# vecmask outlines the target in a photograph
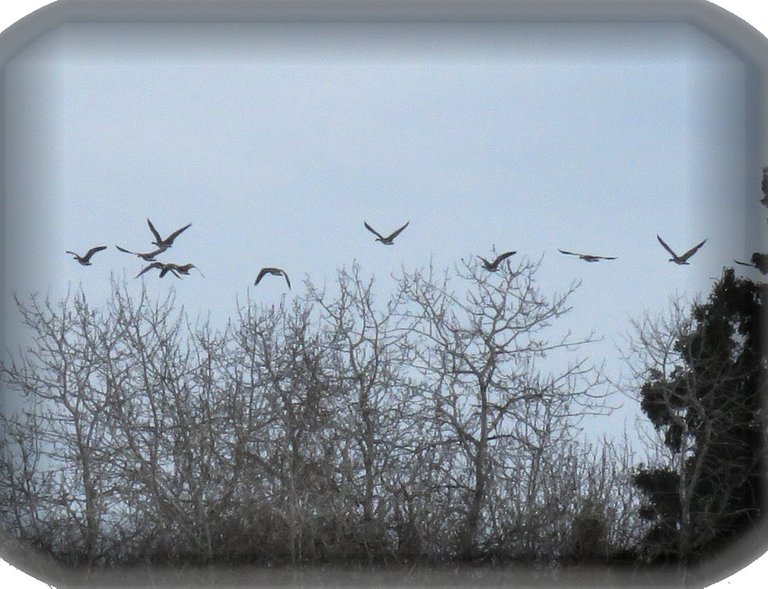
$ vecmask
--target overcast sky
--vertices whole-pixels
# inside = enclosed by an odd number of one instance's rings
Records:
[[[188,223],[194,224],[161,259],[197,265],[205,275],[193,274],[181,281],[144,275],[151,293],[173,288],[189,312],[223,324],[249,291],[254,301],[275,302],[287,293],[283,280],[269,277],[255,289],[252,284],[262,265],[278,265],[289,271],[297,295],[306,275],[319,285],[356,260],[385,285],[389,273],[433,263],[444,268],[464,257],[510,249],[543,263],[538,278],[544,292],[562,291],[578,278],[583,281],[563,326],[605,337],[588,352],[614,378],[622,368],[615,347],[629,331],[628,318],[664,310],[670,296],[705,294],[722,267],[760,247],[753,237],[765,228],[765,212],[758,203],[760,170],[749,168],[747,116],[748,73],[743,63],[715,40],[686,24],[562,24],[322,25],[64,25],[31,44],[8,65],[5,78],[7,188],[4,298],[8,325],[13,325],[12,295],[38,292],[56,299],[80,285],[94,301],[104,300],[112,273],[139,289],[141,261],[114,250],[115,243],[136,251],[151,251],[148,216],[164,235]],[[689,266],[672,265],[655,237],[658,232],[679,254],[705,238],[709,240]],[[364,219],[385,234],[410,221],[393,248],[380,245],[363,227]],[[94,256],[92,267],[80,267],[64,250],[83,252],[101,243],[111,248]],[[557,248],[618,257],[615,261],[591,264],[557,253]],[[637,409],[631,404],[598,427],[616,433]],[[19,333],[6,330],[6,347],[13,349]]]
[[[45,130],[46,126],[43,122],[38,126],[27,128],[28,136],[23,137],[24,127],[24,120],[16,122],[21,124],[16,127],[16,141],[8,141],[10,135],[6,134],[5,148],[7,157],[15,159],[16,167],[20,172],[15,181],[15,186],[13,190],[6,190],[6,197],[21,215],[17,215],[16,219],[9,217],[4,221],[6,227],[19,225],[28,229],[16,233],[15,238],[22,241],[25,246],[35,243],[40,245],[39,254],[35,255],[36,247],[31,251],[18,245],[14,251],[20,256],[19,261],[25,261],[37,268],[43,268],[43,262],[46,273],[52,273],[49,281],[42,272],[37,273],[33,272],[25,273],[20,269],[21,265],[17,263],[11,268],[9,264],[9,255],[13,246],[8,235],[2,251],[5,257],[5,267],[6,271],[5,278],[12,278],[12,280],[0,280],[0,286],[3,290],[3,299],[0,299],[0,305],[8,300],[9,292],[18,287],[21,291],[36,288],[46,289],[51,288],[62,289],[66,282],[75,277],[79,280],[85,276],[81,273],[76,275],[71,265],[66,265],[67,260],[58,258],[62,249],[69,249],[76,246],[83,247],[91,242],[83,236],[81,241],[84,245],[69,243],[73,240],[66,237],[61,231],[59,224],[64,220],[62,216],[57,215],[40,213],[42,215],[37,222],[29,220],[28,216],[38,211],[45,211],[46,207],[64,198],[65,194],[70,193],[54,181],[43,181],[41,176],[36,180],[35,168],[44,169],[47,175],[51,175],[57,167],[61,167],[62,163],[57,164],[55,153],[51,150],[52,145],[39,135],[35,138],[36,134],[49,132],[48,138],[53,138],[56,134],[53,129]],[[726,161],[721,159],[725,154],[737,155],[739,159],[743,156],[744,145],[740,143],[736,137],[730,137],[720,146],[721,138],[718,138],[718,133],[722,133],[723,127],[728,125],[728,121],[734,118],[740,119],[737,112],[740,101],[736,99],[732,102],[724,97],[729,93],[725,91],[731,85],[725,81],[728,73],[741,72],[741,66],[738,62],[734,62],[731,56],[715,43],[708,39],[704,39],[701,35],[689,30],[685,34],[690,38],[694,33],[699,41],[699,46],[704,44],[710,47],[711,51],[717,54],[717,58],[702,58],[698,51],[691,46],[690,41],[686,43],[680,43],[677,51],[667,57],[677,61],[679,65],[690,68],[697,67],[702,73],[706,68],[706,62],[711,59],[711,63],[716,64],[717,74],[709,80],[709,85],[713,90],[709,98],[710,104],[702,113],[706,112],[709,117],[715,116],[714,111],[718,110],[711,103],[712,97],[723,96],[722,100],[730,107],[719,114],[724,118],[718,118],[723,122],[715,128],[707,129],[705,125],[701,125],[701,131],[709,134],[706,144],[710,154],[716,154],[712,156],[712,167],[709,171],[711,176],[719,178],[728,178],[729,185],[736,185],[731,192],[724,192],[718,189],[706,191],[711,201],[716,202],[722,202],[726,210],[726,216],[717,212],[723,209],[716,209],[716,213],[709,216],[721,220],[725,217],[732,219],[735,226],[740,224],[739,218],[743,212],[749,217],[754,215],[761,224],[763,211],[755,208],[753,203],[754,191],[752,184],[755,180],[745,172],[743,178],[734,180],[732,175],[738,168],[730,168]],[[651,289],[651,297],[642,297],[648,307],[657,307],[663,304],[661,293],[666,293],[668,288],[671,292],[679,288],[681,284],[685,286],[688,278],[695,272],[701,286],[693,289],[703,288],[704,279],[702,278],[707,272],[703,267],[696,265],[685,268],[677,268],[686,274],[680,273],[669,275],[667,266],[672,266],[671,264],[663,263],[663,259],[653,258],[653,246],[648,244],[648,240],[653,240],[651,233],[655,232],[655,227],[645,227],[653,222],[654,217],[659,217],[659,211],[668,211],[668,208],[676,203],[684,208],[688,207],[687,203],[694,199],[697,189],[691,186],[681,189],[681,183],[655,189],[654,194],[667,194],[670,198],[669,202],[662,208],[654,211],[651,206],[652,216],[648,216],[647,210],[638,213],[636,223],[642,227],[642,231],[639,227],[634,235],[643,235],[643,247],[636,249],[632,248],[632,256],[635,266],[622,270],[615,266],[610,271],[616,273],[622,272],[620,276],[611,281],[603,280],[598,281],[593,278],[589,283],[585,283],[582,293],[588,288],[592,288],[591,293],[597,293],[604,292],[606,288],[617,288],[621,281],[630,281],[632,285],[643,284],[636,278],[643,278],[650,282],[652,276],[659,276],[658,286],[659,296],[653,296],[655,292]],[[5,90],[8,98],[16,97],[16,115],[21,115],[24,109],[24,102],[31,102],[30,106],[37,106],[36,112],[27,111],[25,121],[30,124],[29,118],[46,111],[51,115],[56,108],[55,102],[61,99],[62,95],[57,93],[56,89],[46,86],[53,80],[46,80],[44,71],[46,67],[56,69],[54,62],[58,62],[60,71],[64,55],[61,47],[48,46],[47,56],[40,55],[36,60],[31,54],[33,49],[39,51],[43,49],[42,44],[36,48],[32,48],[24,55],[19,56],[16,66],[16,83],[15,90],[12,78],[5,78]],[[759,27],[763,34],[768,34],[768,13],[763,5],[753,0],[713,0],[716,4],[725,6],[736,13],[749,18],[752,23]],[[4,17],[3,26],[12,22],[48,0],[15,0],[4,4],[0,9],[0,14]],[[765,573],[766,568],[764,561],[762,565],[756,564],[744,572],[743,576],[719,583],[718,586],[727,584],[735,586],[753,586],[756,580],[762,578],[760,575]],[[674,247],[685,247],[682,242],[691,243],[690,239],[678,237],[679,233],[683,229],[682,225],[689,222],[690,217],[684,214],[681,218],[681,227],[675,227],[672,221],[667,221],[672,227],[673,234],[667,237]],[[379,252],[369,247],[380,245],[367,242],[360,234],[354,233],[354,240],[348,243],[356,246],[355,252],[362,252],[364,247],[368,258],[372,255],[384,252]],[[553,246],[547,243],[546,247],[546,261],[545,268],[549,267],[551,276],[557,277],[557,271],[554,265],[559,263],[554,254]],[[4,579],[10,576],[15,584],[26,586],[43,586],[43,584],[36,581],[32,581],[31,578],[19,579],[21,574],[12,577],[6,568],[3,568],[0,576]],[[133,276],[134,267],[127,262],[116,257],[117,252],[112,251],[108,254],[110,258],[110,266],[116,265],[122,270],[124,264],[128,276]],[[596,268],[588,267],[575,267],[571,265],[562,267],[569,272],[590,272],[593,276],[597,270],[601,272],[606,269],[600,265]],[[107,61],[104,51],[108,46],[102,45],[88,57],[91,62],[102,62]],[[141,237],[143,216],[140,212],[136,211],[135,217],[131,217],[130,226],[139,225],[133,230]],[[521,215],[517,214],[517,206],[510,216],[517,224],[514,229],[519,232],[527,229],[527,223],[521,221]],[[159,226],[164,229],[167,222],[171,227],[176,223],[184,223],[182,219],[177,219],[177,215],[173,214],[169,218],[157,219]],[[547,182],[542,177],[538,184],[554,188],[555,184],[550,184],[553,172],[567,169],[561,161],[559,166],[554,166],[548,175],[551,179]],[[95,288],[102,284],[105,279],[105,274],[100,274],[98,279],[88,274],[90,278],[86,284],[88,288]],[[652,46],[662,41],[657,37],[648,45],[643,45],[638,53],[638,58],[642,59],[643,55],[652,51]],[[543,239],[545,235],[567,231],[569,226],[550,228],[540,231],[538,235]],[[179,190],[173,194],[163,193],[159,190],[149,192],[155,199],[174,198],[183,190]],[[200,225],[207,219],[209,215],[195,215],[189,214],[190,220],[196,221],[193,230],[197,231]],[[622,329],[624,314],[618,311],[615,315],[618,326],[607,328],[613,333]],[[626,300],[616,299],[622,306],[626,305],[627,309],[632,307],[637,297],[629,295]],[[191,255],[192,239],[178,243],[178,251],[181,252],[181,245],[185,247],[184,252]],[[214,288],[212,276],[215,276],[210,268],[206,268],[206,288]],[[483,242],[478,246],[461,243],[462,249],[472,249],[476,247],[487,247],[486,242],[481,234],[477,239]],[[575,177],[574,182],[587,187],[590,181],[595,181],[595,178],[583,178]],[[697,255],[696,263],[700,264],[705,255],[709,253],[711,245],[709,242],[704,251]],[[124,225],[129,225],[127,221],[123,222],[116,220],[114,215],[110,215],[109,218],[118,230]],[[23,86],[19,86],[18,82],[23,82],[28,87],[35,88],[36,94],[24,96],[25,90]],[[557,202],[559,206],[571,202],[567,197],[571,194],[566,191]],[[31,100],[29,96],[37,96],[41,97],[46,93],[49,97],[49,102],[45,103],[41,101]],[[718,267],[723,263],[727,263],[731,252],[723,256],[724,260],[710,263],[712,267]],[[749,202],[751,208],[747,208],[743,211],[739,206],[739,202],[742,197]],[[137,191],[134,197],[141,198],[146,207],[150,207],[144,193]],[[678,169],[678,175],[686,174],[681,161],[671,167]],[[577,59],[575,55],[569,57],[577,69],[585,64]],[[599,52],[606,57],[611,55],[611,47],[601,47]],[[709,167],[704,157],[697,160],[699,169]],[[105,192],[115,198],[118,187],[113,186]],[[642,204],[645,200],[652,198],[653,194],[643,194],[642,199],[633,204]],[[195,289],[195,296],[202,296],[200,289],[202,282],[198,281],[194,283],[198,288]],[[55,117],[51,116],[48,120],[48,127],[53,120],[61,121],[61,111]],[[701,223],[705,231],[713,226],[712,219],[707,222]],[[691,88],[691,94],[700,100],[705,99],[702,95]],[[75,265],[78,270],[102,271],[98,265],[91,268],[82,269]],[[694,177],[694,169],[689,167],[687,171],[688,177]],[[233,306],[231,294],[223,303]],[[405,247],[406,241],[406,234],[397,247]],[[603,318],[605,309],[596,313],[597,319]],[[263,252],[259,249],[251,249],[255,257]],[[131,52],[133,56],[137,54],[139,48],[134,45]],[[605,181],[606,177],[604,172],[600,172],[598,179]],[[636,291],[632,288],[626,288],[623,292],[632,294]],[[110,96],[109,100],[115,103],[119,101],[117,96]],[[181,178],[187,178],[191,171],[187,168]],[[237,285],[238,290],[245,288],[238,278]],[[29,165],[19,169],[21,163],[29,160]],[[706,207],[701,207],[702,214],[709,215]],[[515,57],[510,55],[509,64],[515,63]],[[513,135],[509,137],[511,145],[517,137]],[[692,230],[690,236],[695,241],[699,237],[694,235]],[[677,85],[681,93],[685,91],[685,87]],[[146,144],[155,145],[154,141],[147,139]],[[611,194],[611,198],[619,198],[621,194]],[[611,224],[614,232],[618,231],[616,224]],[[591,297],[586,295],[582,298],[588,302]],[[664,252],[656,251],[655,256],[663,255]],[[37,68],[31,67],[35,60],[38,64]],[[673,216],[660,218],[659,222],[668,218],[675,218]],[[254,260],[254,265],[259,266],[260,260]],[[524,201],[529,204],[534,201],[529,198]],[[502,241],[500,237],[497,246],[502,247]],[[595,63],[599,65],[602,59],[595,59]],[[167,184],[164,183],[156,185],[156,189]],[[354,232],[355,228],[350,226],[350,235]],[[707,185],[708,180],[701,180],[702,184]],[[7,329],[9,323],[5,322],[3,328]],[[738,231],[733,238],[737,240],[739,235]],[[99,226],[88,227],[89,231]],[[722,231],[720,237],[725,236],[726,232]],[[250,274],[245,284],[250,283]],[[127,194],[134,194],[127,190],[123,197]],[[685,209],[687,213],[692,214],[690,209]],[[497,83],[498,79],[493,79],[492,83]],[[80,197],[86,197],[88,194],[81,194]],[[752,249],[747,247],[745,254]],[[179,111],[180,104],[174,108]],[[671,39],[667,38],[664,40],[668,43]],[[696,144],[701,148],[705,144]],[[229,195],[230,199],[238,195]],[[757,234],[757,225],[753,231]],[[191,280],[183,284],[192,284]],[[81,79],[80,84],[84,84],[84,79]],[[170,182],[174,179],[169,178],[166,182]],[[687,49],[683,49],[683,45],[687,45]],[[25,61],[26,59],[26,67],[22,67]],[[397,177],[392,174],[388,178]],[[477,209],[473,209],[473,213],[477,213]],[[583,231],[580,235],[587,236]],[[396,195],[388,194],[390,198]],[[592,241],[586,244],[592,246]],[[10,168],[10,161],[6,167]],[[521,170],[526,166],[519,166]],[[130,233],[133,240],[134,233]],[[450,237],[446,234],[442,238]],[[180,296],[185,293],[179,291]],[[503,194],[512,194],[508,191]],[[765,228],[759,225],[760,230]],[[33,233],[26,234],[27,230]],[[511,107],[520,105],[507,105]],[[141,180],[137,177],[134,181]],[[602,230],[599,235],[604,235]],[[648,268],[653,268],[649,273]],[[630,88],[633,84],[627,84]],[[72,146],[66,146],[68,150]],[[636,192],[640,188],[636,186]],[[380,222],[385,223],[389,219]],[[409,235],[410,239],[416,239]],[[735,247],[739,249],[739,243]],[[362,255],[360,255],[361,261],[363,261]],[[639,268],[637,264],[643,264]],[[0,339],[4,333],[0,333]],[[753,228],[750,224],[748,229]],[[762,561],[767,560],[764,556]],[[659,184],[664,185],[660,180]],[[71,223],[71,219],[66,222]],[[627,235],[631,235],[628,230]],[[212,299],[214,295],[209,295]],[[52,42],[49,38],[48,43]],[[736,145],[735,149],[731,146]],[[102,256],[107,255],[103,252]],[[126,236],[128,231],[126,227]],[[113,58],[111,61],[116,62]],[[115,78],[119,76],[115,74]],[[259,293],[265,295],[267,293]]]

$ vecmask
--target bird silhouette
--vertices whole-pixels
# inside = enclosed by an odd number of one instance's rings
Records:
[[[737,260],[733,260],[738,264],[753,267],[759,270],[763,275],[768,274],[768,254],[762,254],[758,252],[753,252],[751,258],[751,263],[744,262]]]
[[[156,261],[150,264],[143,269],[137,274],[135,278],[138,278],[145,273],[153,269],[159,269],[160,271],[159,275],[161,279],[169,272],[170,272],[179,279],[179,275],[173,265],[174,264],[168,264]]]
[[[511,256],[518,252],[514,251],[510,251],[501,254],[496,257],[492,262],[488,260],[481,256],[477,256],[482,262],[483,268],[490,272],[496,272],[499,268],[500,263]]]
[[[260,271],[255,281],[254,286],[258,285],[264,276],[268,274],[278,276],[282,275],[285,279],[289,289],[291,288],[291,284],[288,276],[286,272],[282,269],[275,267],[263,267]]]
[[[681,255],[677,255],[664,241],[657,233],[657,238],[661,245],[669,252],[672,257],[668,260],[679,265],[688,265],[687,260],[697,252],[699,248],[701,248],[707,240],[706,239]]]
[[[114,245],[119,251],[137,256],[145,261],[150,262],[155,261],[155,257],[160,254],[166,251],[167,248],[163,248],[161,247],[151,252],[145,253],[139,253],[131,251],[122,247],[118,245]]]
[[[107,249],[107,246],[97,246],[92,248],[83,256],[81,256],[74,252],[68,250],[64,252],[70,254],[71,254],[78,263],[84,266],[88,266],[92,265],[90,261],[91,257],[96,253],[103,250]]]
[[[156,240],[151,242],[159,248],[166,249],[172,247],[174,241],[180,234],[191,226],[191,223],[177,230],[164,239],[161,236],[148,217],[147,219],[147,223]]]
[[[180,265],[172,263],[165,264],[169,270],[173,270],[178,274],[188,276],[191,269],[195,269],[204,277],[202,271],[193,264],[189,263],[188,264]]]
[[[377,236],[376,242],[378,241],[385,245],[393,245],[394,239],[409,225],[409,221],[404,225],[386,237],[382,235],[374,229],[366,222],[364,222],[365,228]]]
[[[585,261],[590,262],[597,262],[601,260],[615,260],[617,257],[602,256],[572,252],[564,250],[558,249],[560,253],[568,255],[576,256]]]

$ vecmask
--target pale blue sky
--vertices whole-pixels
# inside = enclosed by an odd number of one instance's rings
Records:
[[[206,273],[177,281],[146,275],[152,293],[173,287],[191,315],[210,312],[214,321],[225,321],[248,290],[256,301],[275,302],[286,292],[283,280],[270,279],[252,288],[261,265],[284,266],[300,294],[304,275],[321,284],[354,259],[384,282],[391,272],[435,262],[440,268],[472,254],[489,255],[492,247],[543,260],[539,280],[544,292],[562,291],[576,278],[584,281],[562,326],[606,337],[589,351],[614,377],[622,367],[614,346],[629,329],[628,318],[663,310],[670,295],[705,293],[723,266],[763,245],[747,238],[765,229],[765,210],[758,204],[760,168],[751,169],[747,72],[743,63],[715,40],[687,24],[526,24],[125,25],[71,24],[59,27],[25,49],[7,67],[5,80],[7,189],[4,298],[8,325],[12,325],[11,293],[47,292],[55,299],[77,284],[97,300],[108,292],[110,273],[124,274],[132,284],[142,262],[112,249],[95,255],[93,267],[82,268],[63,250],[85,251],[97,243],[149,252],[151,236],[144,219],[150,217],[163,234],[193,222],[162,260],[195,263]],[[708,242],[687,268],[671,264],[654,236],[659,233],[680,253],[707,237]],[[411,224],[391,248],[379,245],[362,226],[363,219],[387,234],[409,219]],[[617,261],[589,264],[557,253],[559,248],[619,257]],[[614,432],[635,409],[630,405],[599,426]],[[8,330],[5,345],[14,349],[14,331]]]

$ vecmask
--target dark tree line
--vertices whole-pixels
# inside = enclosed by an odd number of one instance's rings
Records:
[[[304,297],[268,307],[247,300],[223,329],[191,322],[172,296],[152,301],[144,291],[135,296],[117,282],[106,306],[94,309],[80,292],[56,304],[33,297],[17,304],[34,342],[1,367],[3,387],[20,398],[17,408],[3,416],[0,488],[3,526],[11,535],[68,562],[86,564],[145,562],[389,562],[479,560],[540,562],[603,560],[637,545],[645,527],[637,518],[638,498],[630,482],[632,462],[626,449],[609,443],[594,449],[579,441],[578,419],[606,408],[600,374],[586,363],[581,350],[586,342],[554,328],[566,313],[572,288],[560,295],[544,296],[535,283],[538,264],[527,260],[493,275],[470,263],[440,275],[431,268],[399,275],[392,296],[379,304],[372,283],[356,266],[339,272],[335,283],[323,291],[307,281]]]

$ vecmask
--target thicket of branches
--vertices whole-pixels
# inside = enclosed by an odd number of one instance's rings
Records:
[[[599,373],[585,363],[581,351],[584,343],[556,328],[573,290],[547,297],[535,285],[536,263],[527,260],[492,275],[470,263],[439,275],[430,268],[397,276],[393,296],[379,304],[372,283],[357,267],[339,272],[335,283],[325,291],[307,282],[304,296],[269,307],[247,300],[223,329],[191,322],[172,296],[156,301],[115,281],[108,304],[96,309],[78,292],[57,303],[32,297],[17,304],[35,342],[2,367],[2,387],[21,398],[18,409],[3,416],[0,488],[3,527],[16,537],[72,563],[183,562],[321,562],[330,561],[401,562],[415,559],[576,560],[602,560],[636,545],[641,536],[628,451],[607,443],[596,450],[578,441],[578,419],[605,408]]]

